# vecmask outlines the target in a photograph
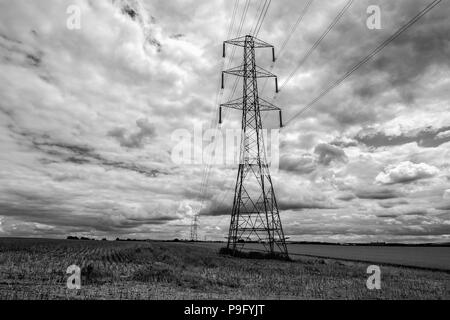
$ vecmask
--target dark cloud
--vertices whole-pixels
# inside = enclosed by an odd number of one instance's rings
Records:
[[[345,201],[347,202],[352,200],[356,198],[356,196],[354,194],[350,193],[348,194],[344,194],[337,197],[335,198],[338,200]]]
[[[396,214],[380,214],[376,216],[379,218],[396,218],[400,215]]]
[[[52,195],[48,194],[44,195],[36,191],[26,191],[8,190],[6,192],[10,200],[0,199],[0,216],[9,217],[13,217],[24,222],[44,224],[50,226],[56,226],[92,232],[98,231],[105,232],[131,232],[122,230],[138,228],[147,225],[163,225],[168,222],[180,219],[180,217],[174,214],[170,215],[156,212],[148,212],[147,216],[136,217],[128,212],[121,212],[120,206],[112,201],[77,204],[71,202],[75,195],[69,194],[59,191]]]
[[[446,126],[438,129],[434,129],[431,127],[418,131],[417,130],[399,135],[395,136],[386,135],[384,132],[379,132],[371,130],[363,130],[354,137],[355,140],[369,147],[377,148],[382,147],[396,146],[416,142],[420,147],[429,148],[434,148],[450,141],[450,135],[443,134],[450,130],[450,127]]]
[[[170,38],[175,39],[180,39],[184,37],[185,37],[185,35],[181,33],[177,34],[175,34],[170,36]]]
[[[127,15],[132,19],[135,20],[137,18],[138,14],[139,13],[128,4],[125,4],[122,8],[122,12]]]
[[[26,57],[30,64],[35,67],[39,67],[41,65],[42,59],[41,57],[31,54],[27,54]]]
[[[329,143],[333,146],[339,147],[342,148],[354,147],[358,146],[358,142],[356,140],[340,137],[337,138],[331,142]]]
[[[409,216],[424,216],[428,215],[428,211],[427,210],[417,209],[412,209],[414,210],[409,210],[403,213],[402,215]]]
[[[343,85],[334,90],[314,105],[314,109],[307,114],[331,129],[343,129],[354,126],[386,121],[398,116],[398,102],[406,106],[401,111],[408,112],[418,109],[420,104],[414,104],[418,96],[435,101],[449,96],[445,92],[429,97],[428,90],[429,76],[439,81],[442,77],[435,73],[429,75],[434,69],[449,70],[450,64],[448,58],[450,51],[448,33],[450,28],[448,24],[448,8],[443,1],[411,28],[405,32],[365,65],[349,77]],[[291,81],[289,88],[283,89],[287,96],[283,102],[289,103],[294,99],[292,115],[299,105],[305,105],[316,97],[321,91],[343,75],[427,5],[420,1],[374,1],[364,0],[355,2],[347,13],[317,48],[298,74],[307,76],[308,84],[300,76],[297,84]],[[312,16],[304,21],[305,35],[296,41],[297,48],[305,48],[299,52],[307,52],[345,2],[337,2],[331,10],[328,2],[323,4],[315,3],[311,9]],[[365,26],[367,6],[375,4],[381,6],[382,30],[370,30]],[[281,73],[289,74],[303,55],[295,51],[285,54],[286,60],[280,68]],[[312,27],[313,19],[318,17],[317,10],[323,10],[324,14],[320,15],[321,23],[314,24],[321,27]]]
[[[121,146],[129,148],[141,148],[144,146],[146,139],[153,138],[156,136],[156,130],[154,125],[150,123],[147,119],[141,119],[137,120],[136,124],[138,128],[137,132],[126,135],[126,130],[122,128],[117,128],[110,131],[108,135],[117,139]]]
[[[10,63],[13,63],[21,65],[28,65],[36,68],[41,66],[44,56],[43,52],[21,41],[14,39],[0,33],[0,58]]]
[[[319,156],[318,163],[326,166],[330,165],[332,161],[346,163],[348,162],[348,158],[343,150],[335,146],[322,143],[324,144],[320,144],[315,148],[314,153],[318,155]]]
[[[295,211],[307,209],[322,209],[326,210],[337,209],[338,207],[325,199],[325,198],[317,196],[316,197],[301,199],[301,196],[297,199],[293,199],[285,197],[278,197],[277,202],[279,210],[291,210]],[[200,215],[207,216],[226,216],[231,214],[232,208],[232,201],[221,202],[219,203],[214,199],[212,199],[208,206],[200,211]]]
[[[450,211],[450,202],[446,202],[448,203],[443,203],[436,206],[435,207],[436,209],[446,211]]]
[[[213,202],[207,207],[202,209],[199,213],[200,216],[226,216],[231,214],[232,208],[232,203],[219,203]]]
[[[149,16],[141,2],[132,0],[113,0],[113,3],[118,3],[116,4],[120,9],[122,14],[128,17],[142,28],[143,32],[146,36],[146,43],[147,43],[156,48],[159,53],[162,49],[162,44],[152,33],[148,26],[155,23],[155,17]]]
[[[304,154],[300,156],[288,155],[281,156],[279,165],[280,169],[285,171],[298,173],[301,174],[308,174],[314,171],[317,167],[316,160],[312,155],[308,154]]]
[[[68,143],[56,142],[48,135],[35,135],[31,133],[20,133],[25,137],[29,138],[36,149],[50,156],[57,158],[58,160],[56,161],[52,159],[40,159],[41,163],[53,163],[61,161],[82,165],[87,165],[87,164],[132,171],[149,177],[156,177],[162,174],[166,175],[169,173],[156,169],[151,169],[137,164],[120,161],[114,161],[102,156],[91,147],[86,145],[77,145]]]
[[[313,200],[291,199],[284,199],[282,198],[278,200],[278,206],[279,210],[291,210],[316,209],[327,209],[325,210],[337,209],[338,207],[334,205],[328,203],[323,199]]]
[[[378,204],[382,207],[387,209],[403,205],[405,205],[409,204],[409,202],[405,200],[401,199],[397,200],[390,200],[378,202]]]
[[[18,40],[14,39],[11,38],[3,34],[0,34],[0,38],[5,41],[12,43],[18,44],[22,44],[22,42]]]
[[[447,21],[447,17],[445,3],[442,3],[436,7],[433,13],[429,14],[423,18],[419,25],[414,26],[414,29],[406,32],[392,43],[390,50],[374,61],[374,68],[380,71],[386,72],[389,76],[386,85],[397,89],[407,103],[411,103],[417,94],[416,90],[422,88],[417,80],[421,78],[428,69],[437,65],[449,66],[448,56],[450,55],[450,40],[448,36],[449,27]],[[398,5],[398,10],[403,16],[412,17],[414,12],[418,12],[423,3],[408,4],[407,6],[405,1]]]
[[[402,194],[396,190],[385,188],[369,187],[371,188],[361,188],[357,190],[355,190],[355,194],[358,198],[363,199],[371,199],[380,200],[398,198],[402,196]]]

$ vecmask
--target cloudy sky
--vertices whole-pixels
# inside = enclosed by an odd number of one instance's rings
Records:
[[[227,35],[234,2],[230,0],[77,0],[65,1],[0,0],[0,236],[63,237],[70,235],[171,239],[188,237],[192,215],[200,211],[200,236],[224,241],[229,221],[236,167],[212,166],[205,185],[205,166],[174,163],[171,156],[176,143],[172,135],[178,129],[209,128],[216,119],[216,102],[222,65],[221,46]],[[281,131],[280,152],[280,169],[272,173],[285,232],[291,239],[327,241],[450,241],[450,42],[450,3],[443,1],[438,6],[340,86]],[[357,0],[276,98],[275,103],[282,108],[287,120],[428,4],[431,0]],[[348,0],[315,0],[273,68],[282,84]],[[258,37],[280,48],[307,1],[273,0]],[[366,25],[368,5],[378,5],[381,9],[381,30],[369,30]],[[260,0],[251,0],[241,34],[248,33],[255,21]],[[68,8],[77,5],[81,13],[81,29],[67,28]],[[223,128],[239,128],[239,113],[226,112]],[[267,69],[271,67],[270,52],[262,52],[257,55],[258,64]],[[271,98],[274,90],[269,82],[261,96]],[[240,0],[236,19],[241,17],[246,0]],[[268,116],[265,125],[274,128],[277,118]],[[227,99],[232,82],[228,79],[223,101]],[[231,64],[239,64],[240,50]],[[238,35],[236,22],[231,35]]]

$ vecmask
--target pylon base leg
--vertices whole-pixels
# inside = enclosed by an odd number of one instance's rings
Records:
[[[289,256],[288,254],[277,252],[269,253],[271,252],[251,251],[233,250],[233,249],[225,247],[224,247],[219,250],[219,254],[224,255],[226,255],[239,258],[254,259],[260,259],[288,261],[292,261]]]

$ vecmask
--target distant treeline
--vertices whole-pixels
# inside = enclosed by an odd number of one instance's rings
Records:
[[[372,242],[368,243],[341,243],[323,242],[301,241],[286,241],[287,244],[312,245],[328,245],[351,246],[386,246],[397,247],[401,246],[406,247],[427,247],[431,246],[436,247],[446,247],[450,246],[450,242],[442,243],[422,243],[420,244],[402,243]],[[185,239],[180,239],[176,238],[171,240],[140,239],[133,239],[127,238],[125,239],[117,238],[113,241],[124,241],[147,242],[197,242],[220,243],[224,243],[224,241],[202,241],[200,240],[196,241]],[[101,239],[97,239],[85,237],[68,236],[67,239],[70,240],[78,240],[101,241],[109,241],[105,238]],[[242,243],[259,243],[256,241],[239,241]]]
[[[101,239],[99,239],[84,237],[69,236],[68,235],[67,240],[81,240],[98,241],[108,241],[108,239],[104,238],[100,240]],[[115,241],[138,241],[142,242],[147,241],[153,241],[155,240],[143,239],[145,240],[139,239],[132,239],[128,238],[126,239],[116,238]]]
[[[446,247],[450,246],[450,242],[442,243],[422,243],[418,244],[406,243],[393,243],[381,242],[359,243],[342,243],[320,242],[297,241],[296,241],[291,241],[286,243],[291,244],[298,244],[321,245],[329,245],[352,246],[391,246],[396,247],[400,246],[407,247],[426,247],[430,246],[439,247]]]
[[[165,240],[145,239],[134,239],[128,238],[124,239],[120,238],[116,238],[115,240],[110,240],[113,241],[123,241],[144,242],[193,242],[192,240],[181,239],[181,240],[177,238],[175,239],[169,240]],[[66,240],[78,240],[99,241],[111,241],[105,238],[104,238],[100,240],[100,239],[86,237],[68,236],[67,236]]]
[[[97,241],[100,239],[97,239],[85,237],[68,236],[67,239],[68,240],[86,240],[93,241]],[[105,238],[103,239],[102,240],[102,241],[106,241],[107,239]]]

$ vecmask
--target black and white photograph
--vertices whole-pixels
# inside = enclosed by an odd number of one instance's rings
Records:
[[[450,1],[443,0],[0,0],[0,301],[80,301],[116,300],[181,302],[173,310],[175,318],[261,318],[276,311],[269,301],[342,300],[450,300]]]

